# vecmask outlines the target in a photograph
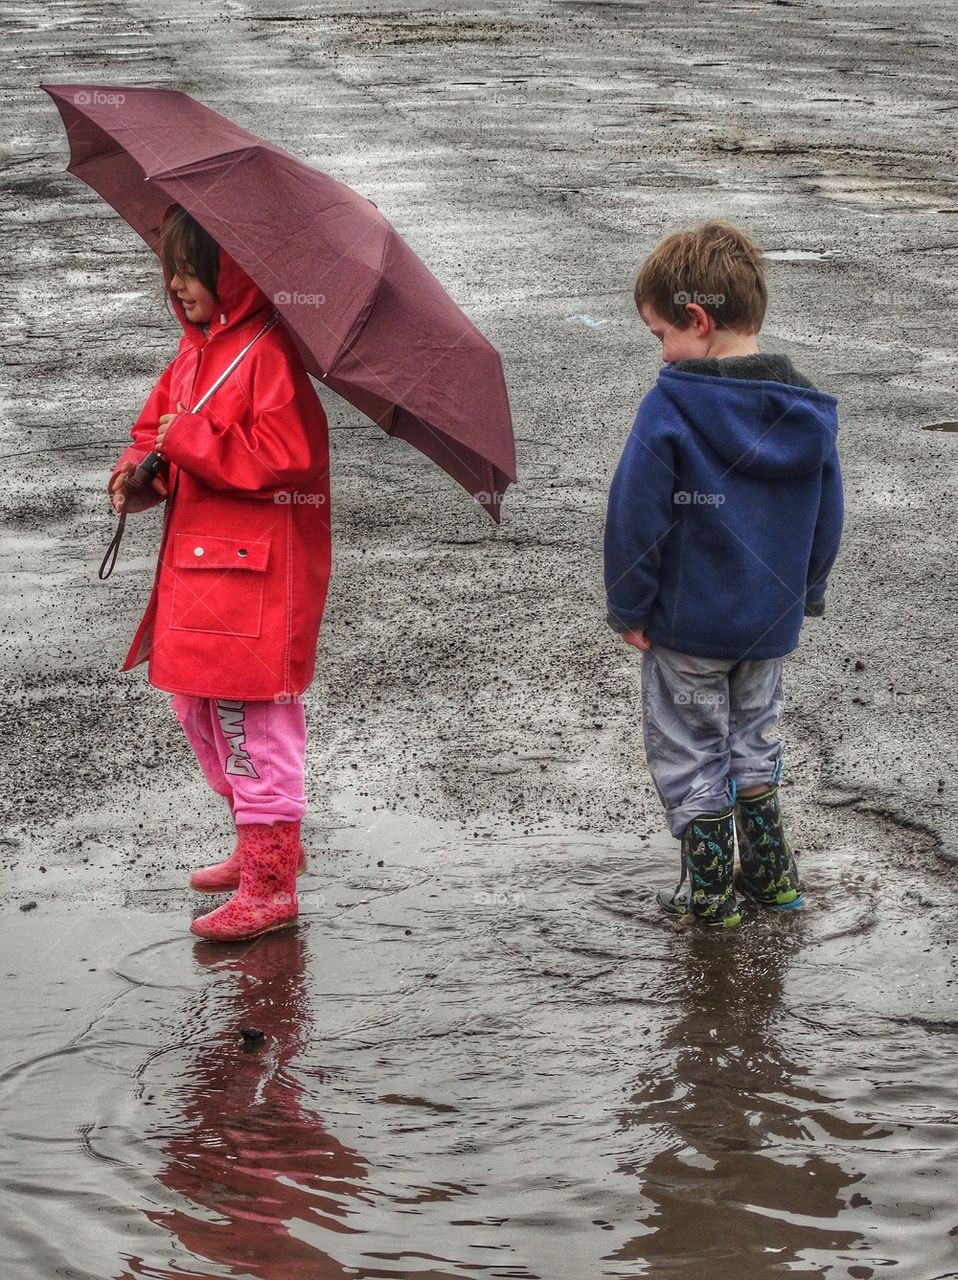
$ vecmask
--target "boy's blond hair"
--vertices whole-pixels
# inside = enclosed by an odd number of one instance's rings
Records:
[[[686,328],[690,322],[685,306],[697,302],[723,328],[739,332],[758,333],[768,304],[760,247],[745,232],[724,221],[716,220],[704,223],[692,230],[678,232],[664,238],[642,264],[635,286],[636,308],[648,307],[662,319],[679,328]]]

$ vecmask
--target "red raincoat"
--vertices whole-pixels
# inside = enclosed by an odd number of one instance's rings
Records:
[[[291,339],[280,324],[263,335],[199,414],[179,413],[168,429],[162,451],[169,464],[167,507],[153,591],[122,670],[149,660],[149,681],[161,690],[204,697],[267,701],[301,693],[313,680],[316,644],[328,585],[331,555],[326,417]],[[268,299],[225,252],[221,250],[217,308],[206,336],[201,326],[188,321],[177,297],[170,295],[185,332],[176,357],[162,375],[132,429],[133,443],[116,462],[138,462],[153,449],[160,415],[194,404],[264,324],[273,310]]]

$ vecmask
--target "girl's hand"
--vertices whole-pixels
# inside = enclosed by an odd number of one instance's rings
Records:
[[[141,495],[128,495],[126,489],[126,482],[128,478],[135,470],[135,464],[131,462],[124,462],[118,469],[109,486],[109,494],[111,503],[115,511],[120,512],[125,508],[132,513],[143,509]],[[161,498],[165,498],[168,494],[168,488],[161,474],[152,479],[152,487],[155,493]]]
[[[644,652],[650,650],[652,646],[644,628],[643,630],[622,633],[622,639],[629,644]]]
[[[117,470],[109,485],[109,494],[111,503],[115,511],[120,512],[125,504],[125,489],[127,477],[136,469],[132,463],[128,462],[122,464]]]
[[[158,452],[162,452],[162,445],[171,423],[179,412],[186,412],[186,407],[180,402],[177,403],[177,413],[169,413],[161,415],[154,449]]]

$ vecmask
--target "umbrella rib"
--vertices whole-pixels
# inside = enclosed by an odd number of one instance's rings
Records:
[[[236,159],[224,176],[225,178],[238,161],[255,152],[266,149],[271,149],[267,143],[250,144],[198,157],[191,161],[147,175],[147,181],[162,181],[168,178],[175,178],[189,175],[200,166],[207,164],[212,160],[227,159],[235,155]]]
[[[458,455],[448,444],[444,433],[436,429],[415,414],[405,405],[401,405],[403,409],[414,417],[436,443],[446,449],[449,454],[464,464],[475,480],[481,482],[482,478],[480,474],[474,470],[466,460]],[[434,368],[462,343],[463,338],[468,334],[470,328],[466,328],[452,346],[446,348],[443,352],[403,393],[407,396]],[[495,466],[490,459],[485,459],[490,465]],[[475,454],[477,450],[469,450]],[[400,404],[397,398],[396,405]]]
[[[82,176],[79,171],[85,166],[95,161],[98,161],[116,156],[124,155],[132,157],[126,148],[118,144],[114,149],[99,152],[94,156],[88,156],[83,160],[69,166],[67,171],[79,177]],[[134,161],[142,171],[142,167],[134,158]]]

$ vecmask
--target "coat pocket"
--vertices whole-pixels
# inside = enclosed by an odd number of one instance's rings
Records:
[[[172,558],[173,579],[170,629],[207,632],[256,638],[261,634],[266,575],[270,545],[268,541],[253,541],[186,532],[175,534]]]

